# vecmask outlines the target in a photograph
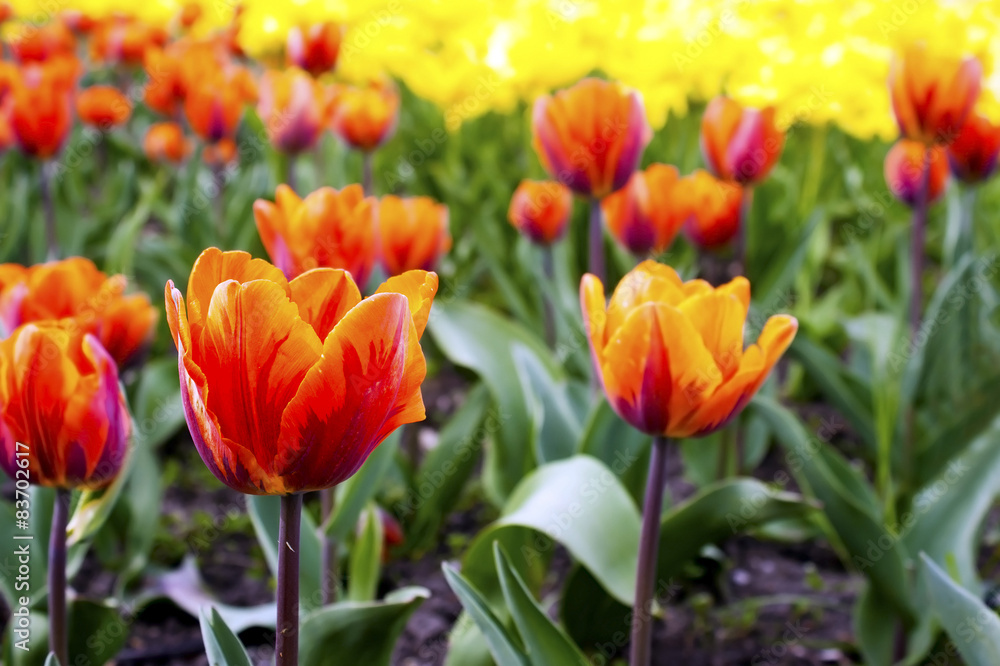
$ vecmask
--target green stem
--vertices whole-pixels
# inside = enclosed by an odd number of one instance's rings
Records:
[[[590,201],[589,228],[589,272],[599,278],[601,282],[605,282],[606,276],[603,238],[602,215],[600,201],[593,197]]]
[[[302,504],[302,494],[281,496],[278,548],[277,614],[275,650],[276,666],[298,666],[299,600],[299,554]]]
[[[60,254],[58,242],[56,216],[48,162],[41,162],[40,167],[40,181],[39,186],[43,209],[48,261],[57,260]]]
[[[666,457],[669,440],[661,435],[653,439],[648,478],[643,509],[643,519],[639,544],[638,567],[636,581],[635,603],[632,620],[630,666],[649,666],[651,653],[652,623],[652,606],[660,531],[660,520],[666,476]]]
[[[367,151],[362,153],[362,183],[365,196],[374,196],[373,158],[373,151]]]
[[[68,655],[67,611],[66,602],[66,531],[70,498],[70,491],[66,489],[57,488],[52,520],[49,547],[48,579],[49,642],[49,651],[55,654],[60,664],[69,664]]]
[[[911,241],[911,285],[909,318],[911,335],[916,335],[920,328],[923,298],[922,279],[925,260],[924,251],[928,211],[931,163],[932,155],[929,149],[925,153],[923,164],[922,181],[918,196],[917,204],[913,210]]]
[[[542,261],[543,273],[546,280],[546,284],[542,294],[544,314],[544,329],[546,342],[550,348],[554,348],[556,344],[556,330],[555,313],[552,295],[555,291],[555,281],[553,252],[551,246],[543,246],[542,251]]]

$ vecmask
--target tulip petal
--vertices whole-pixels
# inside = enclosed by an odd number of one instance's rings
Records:
[[[282,285],[268,280],[255,280],[242,284],[230,279],[217,287],[210,303],[201,340],[194,349],[193,359],[208,378],[212,391],[206,394],[206,406],[218,421],[222,436],[251,451],[261,467],[270,474],[277,455],[281,416],[308,371],[320,358],[321,344],[313,328],[300,318],[296,304],[289,300]]]
[[[192,332],[196,334],[201,328],[217,286],[228,280],[235,280],[238,284],[261,279],[271,281],[281,286],[290,297],[290,291],[285,276],[281,271],[264,260],[252,258],[249,253],[239,251],[223,252],[217,248],[212,247],[205,250],[196,261],[190,276],[188,290],[188,309],[187,314]]]
[[[581,309],[583,316],[584,329],[589,341],[594,368],[601,382],[603,382],[601,361],[606,340],[607,307],[603,283],[594,275],[588,273],[584,275],[581,281],[580,292]]]
[[[293,301],[298,307],[300,317],[312,326],[320,341],[324,341],[328,335],[347,312],[361,302],[362,298],[360,291],[348,272],[342,269],[318,268],[306,272],[292,280],[290,284]]]
[[[646,302],[659,302],[674,305],[684,301],[683,283],[673,268],[648,259],[640,264],[623,278],[613,292],[607,308],[606,338],[613,336],[625,319],[634,308]]]
[[[275,461],[275,469],[289,486],[303,491],[330,487],[350,477],[361,465],[376,446],[397,426],[422,419],[424,412],[419,387],[426,371],[407,300],[402,294],[375,294],[348,312],[324,343],[322,359],[308,372],[282,418],[279,460]]]
[[[723,381],[729,380],[739,367],[744,348],[743,331],[746,315],[746,311],[743,305],[735,296],[717,291],[685,300],[679,307],[691,322],[716,362]]]
[[[422,336],[428,321],[433,300],[438,288],[438,277],[436,273],[419,270],[412,270],[397,276],[391,277],[378,287],[375,293],[400,293],[407,297],[418,339]]]

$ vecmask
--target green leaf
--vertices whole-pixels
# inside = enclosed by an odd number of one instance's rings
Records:
[[[539,666],[585,666],[590,663],[587,658],[564,632],[552,622],[534,598],[521,577],[511,565],[508,557],[498,542],[494,542],[494,557],[505,601],[526,648],[529,661]]]
[[[596,457],[617,475],[631,496],[636,507],[641,506],[646,480],[651,437],[632,427],[618,416],[607,402],[602,399],[595,405],[585,426],[579,449],[579,453]]]
[[[184,423],[184,415],[181,399],[177,362],[176,357],[157,359],[148,363],[144,366],[134,392],[134,399],[130,401],[134,418],[133,438],[137,447],[157,448],[176,433]]]
[[[560,603],[560,616],[568,634],[578,645],[593,646],[606,657],[610,657],[630,641],[630,620],[632,608],[616,600],[601,586],[587,569],[578,565],[573,567],[563,586]]]
[[[921,553],[921,562],[933,609],[945,630],[959,651],[965,663],[971,666],[994,666],[1000,663],[1000,618],[978,598],[953,581],[926,554]]]
[[[381,569],[381,562],[383,543],[383,529],[376,505],[372,502],[363,515],[363,529],[354,543],[350,555],[350,563],[347,597],[349,601],[360,602],[375,600]]]
[[[116,503],[116,510],[124,509],[127,513],[124,539],[125,549],[125,571],[119,583],[123,586],[133,577],[140,574],[145,566],[159,527],[159,521],[149,519],[160,514],[163,489],[161,472],[158,460],[153,450],[144,446],[135,446],[130,457],[128,477],[123,494],[129,501]]]
[[[363,664],[367,666],[388,666],[398,637],[412,614],[430,594],[426,589],[419,587],[408,587],[394,591],[381,602],[341,602],[324,607],[305,616],[302,622],[300,634],[300,663],[312,666],[341,666],[345,664]]]
[[[564,378],[558,381],[545,371],[540,360],[522,345],[515,344],[513,350],[515,367],[522,386],[522,394],[533,422],[532,437],[535,443],[535,457],[541,464],[570,457],[575,451],[582,432],[582,418],[590,399],[589,386],[579,382],[572,383]]]
[[[98,664],[105,664],[113,661],[126,642],[129,632],[130,620],[121,616],[120,609],[115,605],[82,599],[75,599],[68,604],[69,652],[71,663]]]
[[[47,657],[45,662],[45,666],[60,666],[60,662],[54,653],[49,653],[48,657]]]
[[[493,542],[499,538],[514,556],[520,572],[535,571],[526,578],[533,586],[540,582],[538,565],[545,562],[556,542],[562,543],[574,559],[589,569],[607,590],[622,603],[631,604],[633,599],[640,521],[638,510],[614,474],[598,460],[589,456],[578,455],[566,460],[547,464],[533,471],[515,488],[497,521],[479,533],[463,560],[463,574],[490,599],[499,599],[500,591],[492,556]],[[516,538],[521,545],[512,547],[504,533],[528,530],[527,538]]]
[[[321,606],[321,542],[314,522],[307,512],[303,510],[301,522],[300,545],[300,588],[304,593],[300,599],[302,610],[309,611]],[[256,496],[246,495],[247,509],[266,560],[273,575],[277,576],[278,566],[278,535],[281,497],[277,496]]]
[[[534,450],[534,423],[530,405],[525,398],[514,355],[515,348],[520,347],[537,357],[542,371],[555,380],[563,378],[563,371],[538,337],[484,306],[463,301],[447,302],[436,303],[431,315],[429,330],[437,345],[451,362],[474,371],[490,389],[502,415],[502,427],[497,434],[488,459],[489,471],[484,475],[490,499],[496,503],[502,503],[524,475],[536,466]]]
[[[201,612],[199,619],[206,653],[210,666],[253,666],[249,656],[239,639],[230,629],[214,607],[204,607]]]
[[[452,567],[445,562],[442,566],[446,580],[466,611],[482,633],[498,666],[528,666],[530,662],[519,642],[506,628],[493,612],[481,593],[467,580]]]

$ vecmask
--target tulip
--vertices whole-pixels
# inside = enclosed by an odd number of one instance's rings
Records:
[[[927,148],[923,143],[901,138],[890,150],[885,158],[884,171],[886,182],[895,197],[913,209],[921,206],[921,194],[927,182],[926,204],[934,203],[943,195],[947,181],[948,165],[945,150],[940,147]]]
[[[508,211],[508,221],[519,231],[535,243],[544,246],[549,246],[562,238],[567,230],[572,206],[572,192],[563,184],[553,181],[541,181],[523,180],[513,194]]]
[[[602,202],[603,213],[612,235],[633,254],[641,257],[653,253],[659,254],[669,247],[678,233],[685,220],[680,214],[674,199],[678,180],[678,172],[675,166],[653,164],[644,171],[636,171],[629,180],[625,187],[607,196]]]
[[[245,106],[256,98],[256,89],[248,71],[240,67],[232,67],[206,74],[201,78],[190,81],[186,94],[184,106],[186,117],[192,129],[207,143],[214,143],[226,138],[232,139],[243,114]]]
[[[338,191],[330,187],[323,187],[302,199],[288,185],[278,185],[275,201],[257,200],[254,205],[254,215],[262,242],[274,264],[290,279],[316,267],[339,268],[348,271],[356,284],[365,285],[375,263],[376,249],[373,221],[375,198],[365,198],[360,185],[350,185]]]
[[[164,28],[148,24],[132,18],[116,16],[100,22],[93,30],[90,39],[90,56],[93,61],[133,66],[142,65],[147,49],[162,47],[167,43],[168,35]]]
[[[186,29],[190,29],[196,23],[201,19],[204,13],[203,7],[198,2],[187,2],[182,7],[179,16],[179,20],[182,27]]]
[[[57,488],[49,541],[48,582],[49,649],[63,663],[67,663],[66,562],[66,529],[71,489],[100,489],[111,483],[124,466],[130,431],[130,420],[114,361],[94,336],[75,334],[55,325],[31,323],[21,327],[0,344],[0,465],[15,481],[19,491],[25,491],[28,483]]]
[[[158,314],[145,294],[125,295],[126,279],[120,275],[108,277],[88,259],[75,257],[59,261],[26,267],[15,264],[0,264],[0,335],[5,335],[23,324],[54,321],[67,330],[94,335],[121,368],[135,362],[149,346]]]
[[[14,12],[12,6],[7,2],[0,2],[0,24],[4,23],[8,21],[13,18]]]
[[[21,63],[36,62],[43,62],[55,57],[67,57],[74,56],[76,51],[76,40],[71,31],[63,24],[59,22],[50,22],[40,26],[30,26],[18,32],[15,38],[10,41],[11,50],[16,60]]]
[[[157,112],[171,118],[176,117],[185,97],[185,90],[182,78],[182,65],[181,58],[176,47],[168,50],[152,48],[148,49],[144,57],[144,66],[148,79],[144,89],[144,100],[147,106]]]
[[[798,324],[792,316],[777,315],[768,319],[756,343],[744,348],[744,326],[750,303],[750,283],[742,276],[716,289],[700,279],[684,283],[670,267],[646,260],[623,278],[606,306],[604,286],[596,276],[585,274],[580,287],[581,304],[595,372],[614,411],[633,427],[654,437],[643,515],[631,647],[632,666],[648,666],[650,643],[648,612],[655,573],[668,439],[705,436],[730,422],[755,394],[794,337]]]
[[[187,303],[170,281],[165,290],[168,321],[178,352],[178,365],[186,419],[197,449],[210,470],[225,484],[243,493],[281,495],[280,543],[276,653],[278,666],[297,664],[298,620],[298,543],[302,493],[333,487],[353,475],[381,442],[397,427],[425,418],[420,386],[427,369],[419,343],[437,286],[437,275],[416,270],[390,279],[365,300],[347,271],[326,268],[311,270],[288,282],[280,269],[246,254],[209,248],[196,261],[189,280]]]
[[[973,108],[981,90],[982,67],[979,61],[972,57],[960,59],[934,54],[922,43],[910,46],[892,62],[888,81],[893,110],[901,133],[904,137],[927,144],[947,144],[954,140]]]
[[[205,146],[202,153],[203,162],[217,171],[223,169],[228,165],[237,161],[239,157],[238,147],[234,140],[228,138],[224,138],[216,142]],[[220,186],[224,185],[224,182],[220,182]]]
[[[60,22],[64,25],[75,35],[86,35],[93,31],[98,25],[98,21],[89,15],[79,10],[67,9],[60,12],[59,17]]]
[[[401,198],[396,196],[385,196],[378,202],[375,213],[380,263],[388,275],[397,275],[413,270],[435,270],[440,259],[451,247],[448,207],[428,197]]]
[[[732,99],[720,95],[710,102],[702,118],[701,131],[701,146],[705,161],[709,168],[717,177],[747,185],[756,184],[765,179],[780,156],[784,143],[784,134],[775,126],[775,108],[769,107],[761,110],[743,107]]]
[[[333,70],[336,65],[342,39],[342,29],[340,25],[330,22],[324,22],[305,27],[295,26],[290,29],[287,37],[286,54],[288,64],[303,69],[314,77]]]
[[[683,221],[683,230],[688,239],[698,247],[709,250],[716,250],[729,244],[740,233],[741,219],[741,206],[743,199],[743,190],[739,185],[719,180],[704,170],[697,170],[692,174],[679,180],[673,191],[675,198],[674,204],[677,208]]]
[[[968,119],[954,140],[947,148],[948,162],[954,177],[970,185],[985,181],[995,172],[1000,151],[1000,125],[995,124],[982,115],[972,114]]]
[[[542,96],[535,102],[532,117],[533,143],[543,165],[551,177],[563,183],[577,194],[591,199],[589,231],[590,271],[600,276],[604,274],[603,230],[598,200],[623,187],[639,164],[644,150],[653,135],[646,118],[641,95],[617,83],[588,78],[552,96]]]
[[[50,158],[60,150],[71,129],[72,113],[71,99],[75,70],[70,71],[68,62],[56,59],[43,65],[26,68],[14,82],[11,92],[13,103],[11,110],[11,126],[20,148],[27,155],[41,159]]]
[[[270,70],[264,74],[261,81],[257,111],[265,126],[271,143],[280,151],[293,155],[311,148],[315,145],[328,121],[328,113],[325,90],[301,69],[290,68],[283,70]]]
[[[131,115],[131,104],[128,98],[114,87],[100,85],[86,88],[77,96],[76,105],[77,114],[81,121],[102,131],[107,131],[112,128],[126,123]]]
[[[184,134],[183,129],[177,122],[163,122],[150,125],[143,142],[143,149],[148,159],[153,162],[172,162],[176,164],[182,162],[190,152],[190,144]]]
[[[373,191],[372,152],[392,137],[395,132],[398,119],[400,100],[398,91],[391,84],[374,84],[366,88],[346,87],[338,89],[332,115],[332,127],[341,140],[352,148],[362,152],[363,166],[362,184],[366,195],[371,195]]]

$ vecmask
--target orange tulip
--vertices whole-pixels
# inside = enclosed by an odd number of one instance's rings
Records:
[[[71,94],[76,70],[70,71],[71,64],[59,59],[54,59],[43,65],[26,68],[15,82],[11,92],[13,101],[10,111],[11,128],[20,148],[25,154],[41,159],[49,158],[60,150],[71,129],[72,115]]]
[[[262,76],[257,111],[267,130],[269,139],[277,150],[290,154],[295,154],[314,147],[329,119],[326,91],[301,69],[289,68],[284,70],[270,70]]]
[[[675,198],[674,204],[684,222],[683,231],[690,241],[700,247],[711,250],[718,249],[728,244],[739,233],[741,222],[741,209],[744,193],[739,185],[719,180],[704,170],[697,170],[692,174],[679,180],[673,191]]]
[[[4,23],[13,18],[14,12],[12,6],[7,2],[0,2],[0,23]]]
[[[128,98],[117,89],[111,86],[98,85],[87,88],[80,92],[76,101],[76,109],[78,117],[84,123],[105,131],[126,123],[131,115],[131,104]]]
[[[164,28],[148,24],[132,18],[115,16],[99,23],[92,32],[90,39],[90,58],[96,62],[117,63],[133,66],[142,64],[147,50],[151,48],[163,47],[167,42],[169,36]]]
[[[348,274],[340,269],[309,270],[289,283],[278,268],[242,252],[223,252],[210,247],[196,261],[189,280],[186,306],[181,292],[168,281],[165,292],[168,322],[177,348],[182,397],[187,422],[198,451],[213,474],[228,486],[242,493],[282,495],[331,488],[353,475],[380,442],[399,426],[424,419],[424,409],[420,388],[426,369],[419,341],[426,324],[437,285],[437,275],[416,270],[386,281],[373,296],[364,299]]]
[[[234,140],[227,138],[223,138],[217,142],[204,146],[202,157],[204,163],[213,168],[222,168],[238,160],[239,156],[238,147]]]
[[[79,10],[68,9],[61,12],[59,15],[60,22],[76,35],[84,35],[88,34],[94,30],[98,24],[97,20]]]
[[[10,40],[10,46],[15,59],[21,63],[46,61],[54,57],[74,56],[76,49],[76,40],[71,31],[62,22],[50,22],[40,26],[28,26],[21,30]]]
[[[130,421],[114,361],[93,335],[74,334],[55,326],[43,324],[26,324],[0,343],[0,466],[13,478],[26,478],[32,484],[64,488],[97,489],[107,486],[121,470],[126,457],[130,430]]]
[[[349,272],[357,284],[365,285],[374,265],[375,257],[375,240],[373,219],[376,202],[372,197],[366,198],[360,185],[353,184],[338,191],[330,187],[319,188],[302,200],[288,185],[279,185],[276,191],[276,203],[260,199],[254,203],[254,213],[257,226],[263,244],[275,265],[290,279],[316,267],[339,268]]]
[[[225,138],[233,138],[244,111],[245,106],[256,99],[256,88],[247,70],[239,67],[232,67],[210,73],[191,83],[186,91],[185,106],[185,113],[191,128],[206,142],[213,143]]]
[[[151,125],[146,134],[143,144],[144,151],[148,159],[153,162],[168,162],[181,163],[190,152],[190,142],[186,139],[182,127],[176,122],[163,122]]]
[[[580,289],[582,308],[595,369],[611,406],[629,424],[647,434],[678,438],[706,435],[724,426],[748,403],[793,339],[797,329],[797,319],[781,314],[768,319],[756,343],[744,349],[743,331],[750,301],[750,283],[742,276],[716,289],[700,279],[683,283],[673,268],[647,260],[628,273],[616,288],[607,306],[603,284],[594,275],[584,275]]]
[[[168,117],[174,117],[183,102],[185,92],[181,75],[182,69],[181,57],[175,46],[165,50],[153,48],[148,49],[144,57],[144,65],[147,76],[147,80],[144,90],[144,101],[148,107]]]
[[[188,29],[200,20],[204,13],[203,8],[198,2],[187,2],[182,6],[179,18],[181,26]]]
[[[639,164],[644,150],[652,137],[652,131],[646,119],[640,94],[617,83],[589,78],[551,96],[543,96],[535,102],[532,119],[534,146],[543,165],[551,176],[581,196],[601,198],[623,187]]]
[[[765,179],[780,156],[784,143],[784,134],[775,125],[775,110],[771,107],[760,110],[743,107],[732,99],[720,95],[710,102],[702,118],[701,131],[701,144],[704,158],[710,170],[719,178],[738,182],[742,184],[754,184]]]
[[[288,33],[286,48],[287,63],[292,66],[297,66],[313,76],[318,76],[335,68],[342,40],[343,31],[340,25],[330,22],[324,22],[305,27],[293,26]]]
[[[334,130],[341,139],[352,148],[366,152],[372,151],[389,139],[395,133],[400,103],[399,94],[393,86],[386,84],[360,88],[352,87],[342,88],[337,96],[332,122]]]
[[[416,197],[404,198],[388,195],[379,200],[375,213],[380,262],[388,275],[398,275],[411,270],[434,270],[440,259],[451,247],[451,237],[449,233],[449,216],[448,207],[428,197]]]
[[[512,225],[533,242],[542,245],[549,245],[559,240],[565,234],[572,209],[572,192],[561,183],[553,181],[541,181],[523,180],[513,194],[508,212],[508,219]]]
[[[983,66],[974,58],[959,59],[931,53],[923,43],[909,46],[901,56],[894,59],[890,68],[889,83],[892,106],[901,133],[904,137],[925,143],[947,144],[954,140],[971,111],[980,93]]]
[[[920,142],[901,138],[888,152],[884,165],[884,176],[891,192],[901,201],[912,208],[918,205],[921,191],[926,177],[928,178],[927,204],[935,202],[944,193],[948,174],[948,165],[945,150],[939,146],[927,146]],[[929,177],[926,171],[929,164]]]
[[[675,166],[653,164],[644,171],[635,171],[625,187],[602,199],[602,209],[609,229],[617,240],[631,252],[638,256],[663,252],[674,240],[685,220],[681,215],[674,200],[674,192],[678,182],[678,172]]]
[[[968,183],[977,183],[986,180],[995,172],[1000,151],[1000,125],[993,124],[990,120],[978,114],[973,114],[968,119],[956,138],[947,148],[948,159],[952,174],[958,179]]]
[[[158,314],[145,294],[125,295],[126,279],[120,275],[109,277],[98,269],[89,259],[75,257],[64,260],[26,267],[15,264],[0,264],[0,334],[8,333],[23,324],[55,320],[65,329],[94,335],[122,368],[138,359],[150,343]]]

